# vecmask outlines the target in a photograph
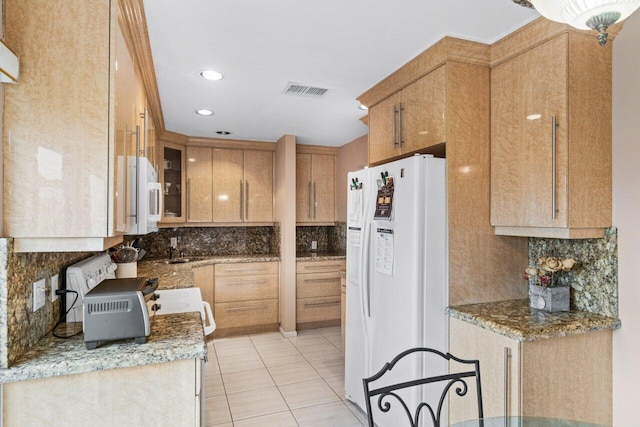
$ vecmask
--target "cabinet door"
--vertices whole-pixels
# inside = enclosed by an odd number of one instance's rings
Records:
[[[244,222],[273,222],[273,152],[269,151],[264,151],[244,150],[244,181],[245,213]]]
[[[480,365],[484,417],[494,417],[507,415],[516,416],[521,414],[520,380],[521,376],[521,348],[519,343],[506,337],[451,317],[450,322],[450,353],[458,358],[467,359],[479,359]],[[478,418],[475,383],[468,382],[469,390],[465,397],[458,397],[453,393],[449,392],[449,424]],[[450,372],[456,372],[460,370],[459,365],[450,362]],[[509,350],[510,357],[505,359],[505,347]],[[505,390],[507,394],[507,405],[505,409]]]
[[[200,289],[203,301],[208,302],[213,310],[214,306],[214,264],[197,267],[192,268],[195,286]]]
[[[118,66],[115,72],[115,131],[114,138],[115,142],[114,151],[115,156],[114,171],[115,187],[116,191],[114,199],[114,220],[116,232],[125,232],[129,226],[129,218],[128,214],[131,210],[131,203],[129,191],[130,180],[136,178],[129,175],[128,157],[131,150],[131,132],[135,130],[134,116],[135,112],[135,103],[133,95],[132,85],[135,78],[134,64],[126,46],[120,26],[118,24],[116,34],[116,59]]]
[[[243,171],[244,167],[243,154],[243,150],[227,149],[221,149],[215,148],[213,152],[213,222],[242,222],[244,217],[244,191]]]
[[[184,146],[169,144],[164,144],[163,151],[162,180],[164,187],[164,201],[163,205],[164,209],[162,222],[185,222],[184,208],[185,203],[184,196],[185,192],[183,187],[184,181],[184,153]]]
[[[296,154],[296,222],[309,222],[313,221],[312,214],[313,209],[312,204],[312,173],[311,166],[312,154],[300,154]]]
[[[113,77],[115,57],[112,53],[116,41],[114,35],[117,24],[117,2],[99,1],[73,2],[29,2],[17,1],[6,7],[6,24],[7,44],[20,52],[20,84],[4,85],[4,127],[6,148],[4,152],[4,216],[5,236],[19,238],[92,238],[116,235],[112,209],[116,190],[113,177],[113,125],[109,122],[114,113],[114,92]],[[79,244],[78,251],[88,250],[88,245]],[[70,62],[60,58],[74,58]],[[61,243],[55,250],[63,248]]]
[[[446,91],[446,79],[445,66],[442,66],[415,82],[403,90],[401,96],[401,126],[402,141],[401,148],[402,153],[408,153],[445,142],[446,137],[445,133]]]
[[[207,147],[186,147],[187,167],[187,193],[186,197],[187,205],[187,222],[213,222],[212,185],[212,149]]]
[[[553,39],[493,68],[491,74],[492,141],[491,154],[491,221],[494,226],[557,227],[567,226],[567,108],[568,35],[564,34]],[[555,130],[555,145],[552,136],[554,117],[557,122]]]
[[[395,110],[400,102],[400,93],[397,93],[375,105],[370,107],[369,112],[369,164],[377,163],[401,154],[400,148],[398,144],[397,125],[397,116]]]
[[[335,155],[312,154],[312,184],[311,189],[313,202],[311,215],[314,222],[335,222]]]

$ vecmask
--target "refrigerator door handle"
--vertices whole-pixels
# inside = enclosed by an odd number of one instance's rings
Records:
[[[370,228],[371,224],[365,220],[363,229],[364,229],[362,258],[361,267],[362,265],[361,286],[361,297],[365,319],[367,317],[371,318],[370,283],[370,263],[368,262],[370,250]]]

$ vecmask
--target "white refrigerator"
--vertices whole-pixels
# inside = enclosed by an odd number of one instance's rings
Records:
[[[417,155],[412,157],[351,173],[348,177],[348,216],[346,306],[345,393],[347,398],[366,412],[363,383],[362,379],[373,375],[398,354],[410,348],[423,346],[436,349],[444,353],[448,352],[448,322],[445,310],[448,302],[446,192],[445,160],[424,155]],[[414,379],[422,375],[436,375],[448,372],[447,362],[425,364],[422,360],[415,359],[397,367],[382,378],[388,383]],[[381,417],[378,410],[375,420],[379,426],[405,425],[407,418],[400,406],[392,404],[392,410]],[[424,388],[410,392],[409,400],[415,404],[425,397],[436,406],[441,392]],[[430,419],[425,409],[420,419]]]

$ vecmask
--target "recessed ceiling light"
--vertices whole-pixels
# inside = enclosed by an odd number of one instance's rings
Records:
[[[215,113],[213,111],[205,109],[198,109],[200,110],[196,110],[196,112],[198,115],[205,116],[211,116]]]
[[[205,70],[200,73],[202,77],[208,80],[215,81],[220,80],[224,77],[223,76],[222,74],[216,71],[212,70]]]
[[[360,104],[359,107],[359,109],[364,110],[368,110],[368,107],[362,104]]]
[[[231,133],[232,132],[224,131],[217,131],[216,133],[220,135],[230,135]]]

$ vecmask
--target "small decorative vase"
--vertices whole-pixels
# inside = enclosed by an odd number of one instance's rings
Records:
[[[530,284],[529,289],[529,297],[530,307],[536,309],[551,312],[558,312],[569,311],[570,307],[570,288],[566,286],[556,287],[546,287]]]

